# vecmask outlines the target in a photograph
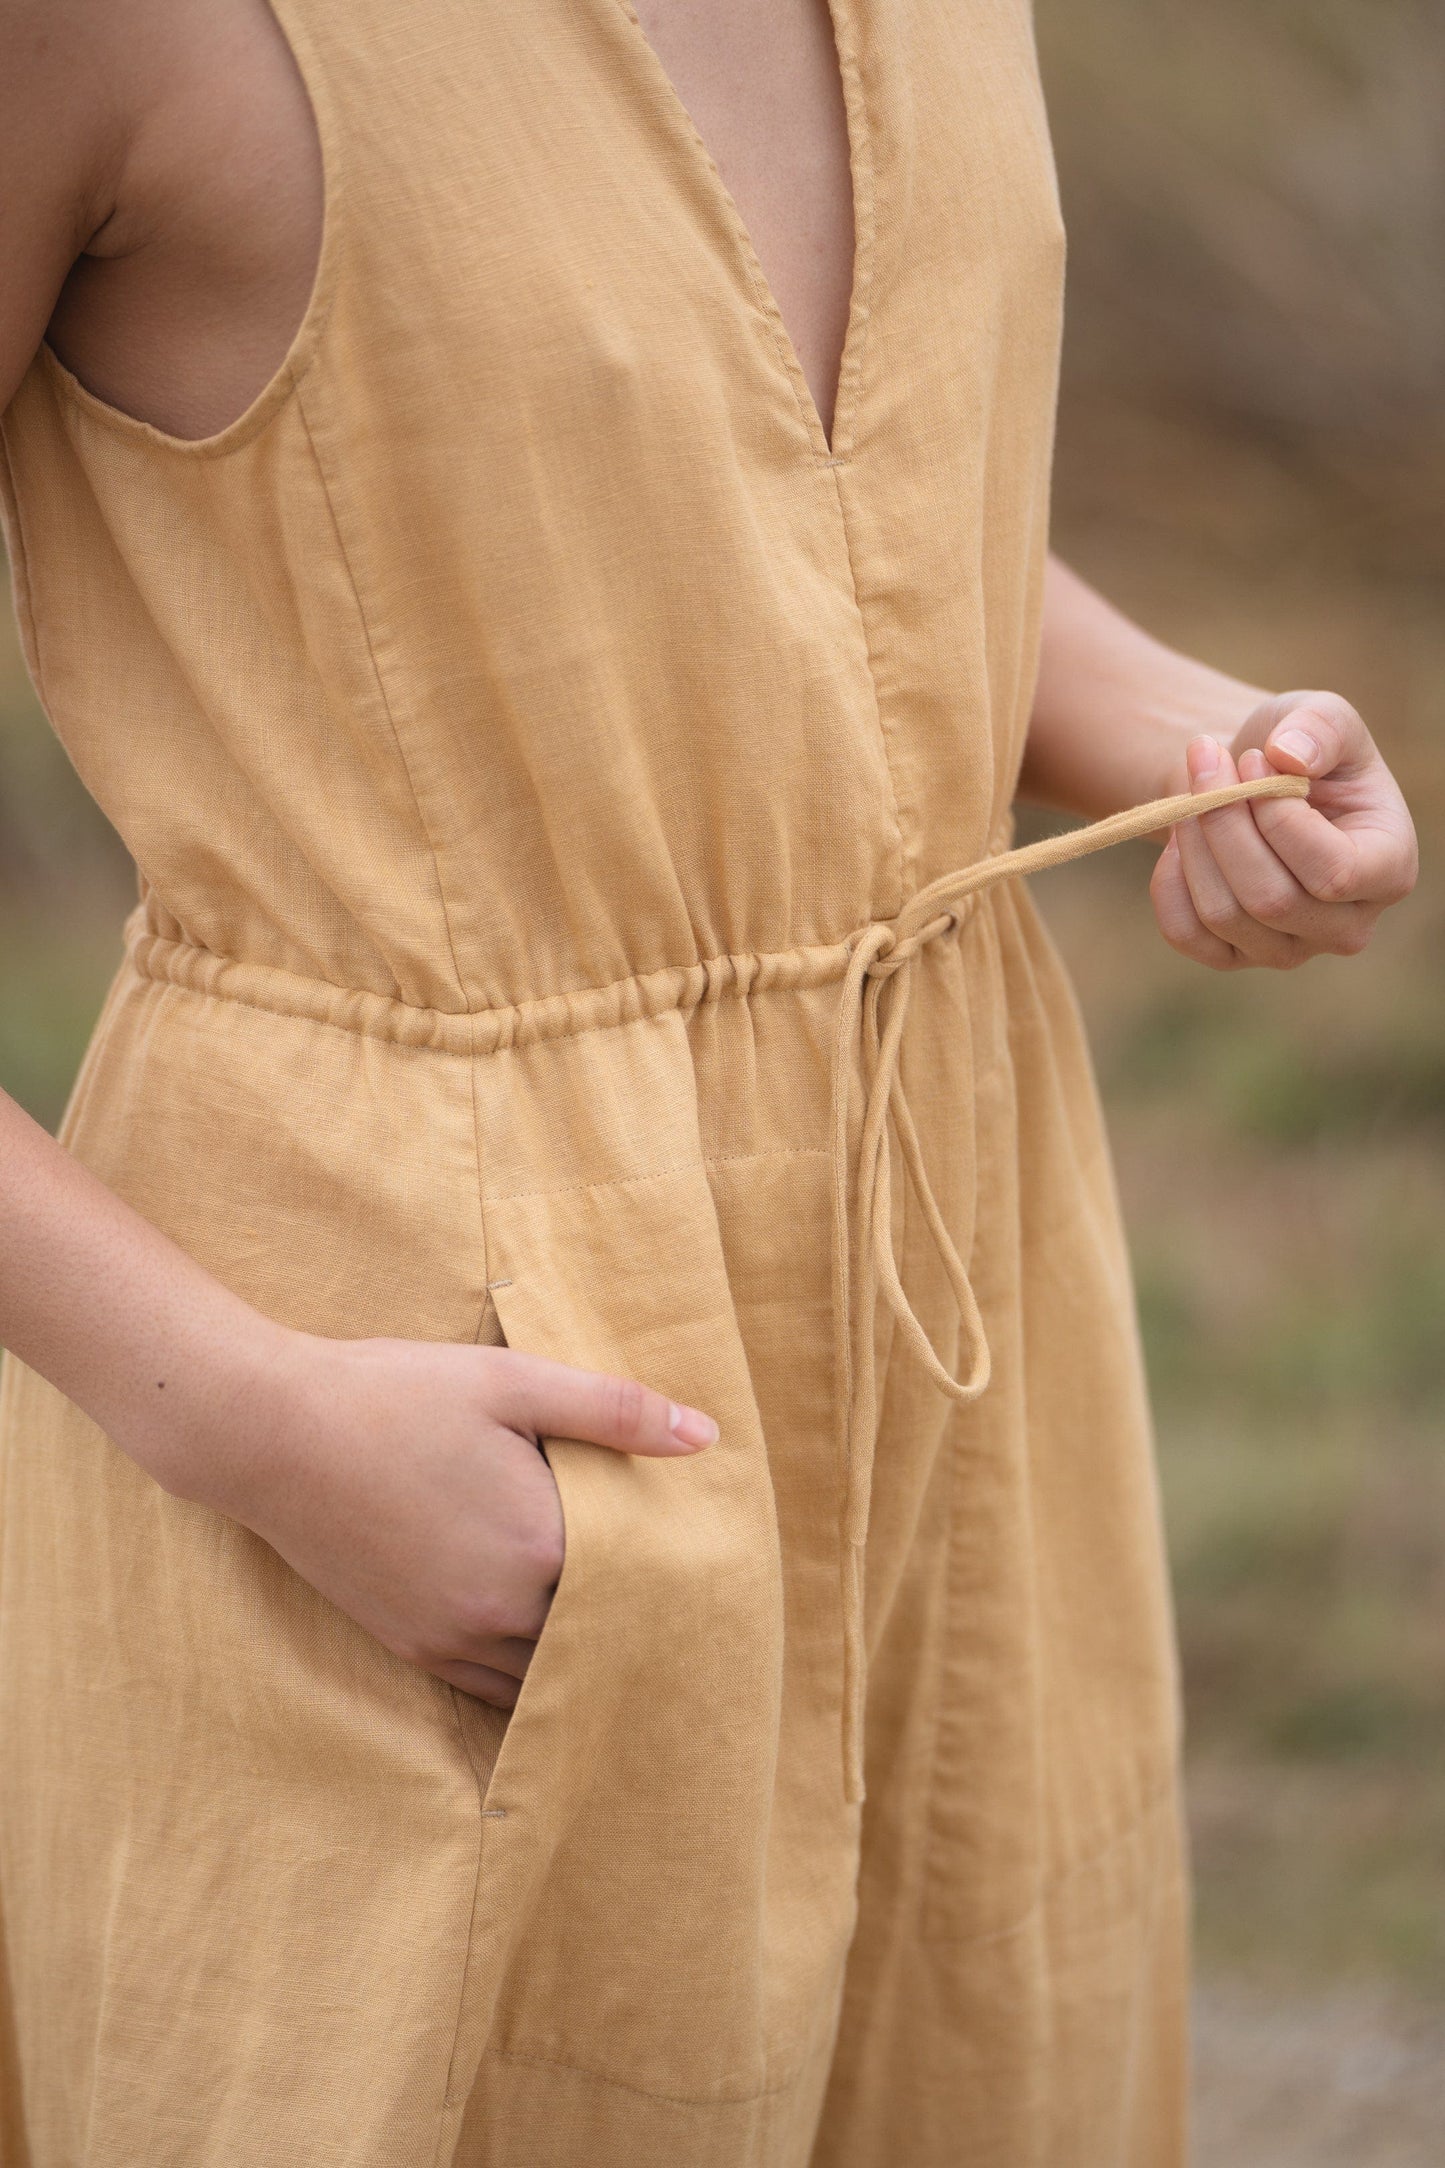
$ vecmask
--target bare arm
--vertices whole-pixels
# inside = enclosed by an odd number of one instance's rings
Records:
[[[1056,557],[1050,557],[1046,577],[1044,627],[1039,677],[1020,787],[1023,797],[1093,819],[1180,788],[1188,742],[1202,733],[1232,737],[1250,712],[1268,697],[1266,690],[1233,678],[1164,645],[1131,620]]]
[[[169,1437],[188,1423],[187,1385],[202,1369],[229,1370],[240,1384],[250,1316],[242,1305],[86,1173],[9,1098],[0,1092],[0,1340],[74,1399],[130,1450],[166,1465],[173,1455]],[[130,136],[122,74],[109,64],[105,39],[88,34],[94,9],[65,0],[4,0],[0,13],[0,405],[6,406],[39,345],[73,263],[114,213]]]
[[[556,1434],[636,1453],[676,1456],[712,1442],[716,1426],[643,1387],[501,1349],[392,1340],[334,1341],[295,1331],[261,1315],[117,1197],[0,1091],[0,1343],[53,1383],[168,1491],[231,1515],[263,1536],[305,1577],[397,1654],[502,1707],[514,1701],[562,1562],[561,1506],[538,1440]],[[216,80],[214,38],[237,27],[207,0],[191,14],[163,0],[0,0],[0,408],[11,400],[80,258],[109,267],[105,309],[78,326],[101,364],[126,264],[133,255],[152,311],[163,259],[169,276],[196,249],[214,286],[235,260],[244,318],[259,287],[281,292],[283,350],[288,289],[304,284],[309,247],[303,218],[293,222],[298,244],[278,279],[257,279],[254,247],[235,242],[251,179],[226,204],[205,176],[230,230],[197,226],[201,175],[188,187],[187,144],[204,144],[188,83],[183,128],[173,138],[144,103],[165,70],[149,66],[159,24],[173,80],[183,25],[198,33],[190,60]],[[180,418],[206,428],[211,398],[242,405],[248,389],[211,376]],[[250,371],[275,365],[261,349],[241,358]],[[168,226],[168,187],[186,199]]]
[[[107,61],[105,41],[86,35],[85,16],[93,11],[93,0],[0,0],[0,409],[7,405],[40,343],[72,265],[112,214],[129,139],[124,91]]]
[[[225,1465],[253,1444],[227,1424],[227,1413],[248,1399],[282,1354],[285,1335],[236,1297],[82,1167],[4,1093],[0,1091],[0,1342],[52,1382],[168,1488],[240,1496],[242,1469]]]

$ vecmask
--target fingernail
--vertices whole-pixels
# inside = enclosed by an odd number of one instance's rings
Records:
[[[705,1447],[715,1442],[719,1435],[718,1425],[713,1419],[694,1409],[669,1403],[669,1431],[682,1442],[693,1447]]]
[[[1206,736],[1192,740],[1187,749],[1187,758],[1191,781],[1196,782],[1208,781],[1216,772],[1219,764],[1219,746],[1213,738]]]
[[[1239,773],[1242,780],[1256,780],[1266,778],[1270,772],[1268,764],[1263,754],[1256,749],[1251,748],[1241,755],[1238,764]]]
[[[1271,747],[1297,760],[1307,768],[1318,758],[1320,749],[1317,741],[1307,733],[1296,728],[1286,728],[1276,733],[1269,742]]]

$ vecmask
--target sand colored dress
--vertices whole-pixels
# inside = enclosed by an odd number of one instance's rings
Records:
[[[720,1417],[721,1442],[685,1464],[551,1444],[568,1533],[561,1585],[511,1721],[390,1655],[237,1524],[166,1494],[36,1374],[6,1363],[0,1573],[0,2058],[4,2168],[1169,2168],[1181,2155],[1183,1948],[1175,1667],[1128,1268],[1091,1072],[1070,988],[1006,850],[1039,636],[1063,243],[1025,0],[833,0],[856,196],[856,278],[831,445],[734,206],[624,0],[282,0],[323,141],[327,213],[316,287],[285,366],[232,427],[189,445],[105,407],[43,350],[4,417],[4,498],[28,659],[54,727],[138,862],[141,901],[63,1126],[69,1149],[261,1311],[316,1334],[494,1341],[637,1376]]]

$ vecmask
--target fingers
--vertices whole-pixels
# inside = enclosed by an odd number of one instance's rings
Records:
[[[520,1680],[499,1670],[481,1664],[458,1660],[433,1662],[428,1668],[438,1677],[477,1699],[504,1710],[514,1707],[520,1691]]]
[[[509,1709],[514,1706],[536,1647],[536,1636],[528,1637],[478,1636],[469,1657],[436,1658],[425,1661],[425,1667],[454,1686],[494,1706]]]
[[[1409,815],[1392,777],[1381,767],[1376,802],[1357,810],[1346,807],[1330,818],[1325,811],[1327,791],[1318,791],[1319,805],[1306,800],[1255,800],[1251,804],[1259,830],[1275,853],[1309,894],[1327,906],[1365,905],[1378,911],[1410,894],[1418,873],[1418,851]],[[1259,754],[1242,754],[1240,771],[1243,776],[1269,772]]]
[[[526,1674],[551,1601],[549,1592],[537,1622],[536,1632],[530,1636],[498,1636],[482,1637],[468,1649],[463,1660],[519,1682]]]
[[[1301,899],[1285,920],[1270,920],[1307,939],[1312,950],[1342,954],[1356,954],[1366,945],[1383,905],[1409,892],[1410,881],[1393,889],[1384,864],[1376,864],[1375,838],[1363,849],[1364,837],[1337,826],[1305,800],[1257,800],[1250,805],[1258,840],[1294,882]],[[1263,754],[1251,750],[1240,755],[1239,774],[1250,781],[1272,772]],[[1307,817],[1301,821],[1280,821],[1270,816],[1287,807]]]
[[[509,1349],[485,1350],[489,1366],[489,1409],[501,1421],[529,1436],[570,1438],[632,1454],[662,1457],[688,1454],[712,1444],[719,1434],[715,1421],[699,1411],[672,1402],[634,1380],[596,1373]]]
[[[1241,777],[1249,779],[1276,771],[1306,774],[1313,784],[1309,800],[1258,800],[1252,810],[1261,835],[1307,893],[1323,904],[1361,903],[1377,911],[1408,896],[1418,876],[1418,847],[1411,818],[1400,789],[1357,711],[1336,694],[1318,692],[1284,694],[1264,703],[1247,721],[1233,743]],[[1342,953],[1353,953],[1363,939],[1340,945]]]
[[[1190,825],[1199,831],[1220,875],[1258,937],[1258,929],[1304,945],[1305,953],[1353,953],[1368,940],[1371,916],[1356,905],[1323,901],[1299,880],[1255,818],[1254,806],[1247,803],[1218,809]],[[1263,755],[1256,750],[1241,754],[1238,772],[1242,780],[1255,780],[1272,772]],[[1232,773],[1229,754],[1223,751],[1210,781],[1229,781]],[[1258,804],[1287,803],[1309,811],[1304,800],[1254,801]],[[1271,961],[1266,953],[1254,960]]]
[[[1261,837],[1304,892],[1326,907],[1362,901],[1370,892],[1372,869],[1361,850],[1361,839],[1329,819],[1319,808],[1302,799],[1262,800],[1253,801],[1251,808]],[[1260,753],[1242,753],[1239,773],[1246,779],[1270,771]]]
[[[1250,805],[1222,807],[1200,818],[1181,820],[1176,829],[1178,856],[1195,914],[1206,930],[1246,962],[1276,969],[1293,969],[1308,952],[1285,927],[1309,900],[1254,827]],[[1187,749],[1191,782],[1196,793],[1238,780],[1230,755],[1210,738],[1199,738]],[[1246,897],[1261,903],[1268,916],[1257,916]],[[1216,844],[1214,823],[1228,823]]]
[[[1285,694],[1268,704],[1259,721],[1269,723],[1265,746],[1271,765],[1277,770],[1347,781],[1379,761],[1378,749],[1358,712],[1340,696],[1326,692]]]
[[[1195,907],[1181,862],[1177,828],[1162,852],[1151,879],[1150,887],[1156,918],[1167,943],[1182,954],[1220,972],[1241,969],[1245,959],[1230,944],[1204,926]]]
[[[1158,922],[1170,945],[1217,970],[1249,964],[1285,971],[1320,953],[1355,954],[1367,944],[1382,904],[1332,900],[1299,876],[1296,865],[1304,863],[1317,875],[1344,850],[1353,865],[1358,859],[1358,838],[1340,840],[1337,824],[1300,800],[1262,800],[1218,808],[1178,823],[1151,885]],[[1237,775],[1230,753],[1210,738],[1198,738],[1188,748],[1189,779],[1196,793],[1231,783]],[[1246,782],[1273,772],[1260,749],[1254,747],[1240,753],[1238,776]],[[1304,816],[1293,823],[1260,817],[1278,813]],[[1294,847],[1295,865],[1276,838]]]

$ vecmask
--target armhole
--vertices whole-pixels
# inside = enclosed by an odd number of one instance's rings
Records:
[[[88,389],[44,339],[37,353],[42,367],[64,399],[115,435],[183,457],[204,459],[222,456],[252,441],[284,405],[301,382],[321,340],[336,283],[344,174],[339,127],[314,45],[300,14],[299,0],[265,0],[290,54],[311,110],[322,166],[322,229],[315,270],[306,306],[284,357],[272,377],[237,418],[215,433],[195,440],[178,436],[127,412]]]
[[[30,588],[29,562],[4,415],[0,415],[0,537],[4,543],[8,562],[11,597],[22,659],[40,704],[48,711],[41,675],[38,638]]]

